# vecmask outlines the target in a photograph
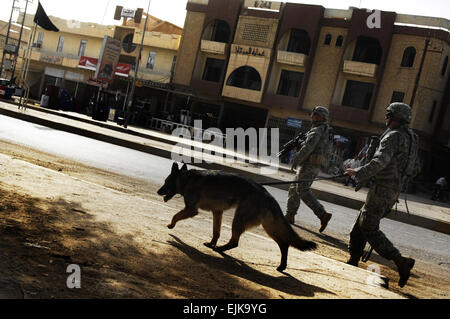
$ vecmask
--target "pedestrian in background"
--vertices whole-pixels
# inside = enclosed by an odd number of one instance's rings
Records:
[[[349,168],[355,169],[356,168],[360,166],[360,162],[357,158],[357,156],[356,156],[352,159],[346,164],[344,168],[345,170]],[[347,176],[346,180],[344,184],[346,186],[348,186],[349,183],[352,183],[352,185],[355,189],[356,185],[356,181],[354,176]]]
[[[447,181],[445,177],[441,177],[436,181],[435,186],[435,188],[433,193],[432,200],[440,200],[445,201],[446,199],[445,193],[447,189],[448,183],[447,185]]]

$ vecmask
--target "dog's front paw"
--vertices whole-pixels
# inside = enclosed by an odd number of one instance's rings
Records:
[[[279,267],[277,267],[277,271],[281,272],[282,274],[284,271],[287,267],[287,265],[279,265]]]
[[[166,226],[170,229],[172,229],[176,226],[174,224],[170,224]]]
[[[214,250],[215,250],[216,245],[209,242],[205,242],[204,245],[205,246]]]

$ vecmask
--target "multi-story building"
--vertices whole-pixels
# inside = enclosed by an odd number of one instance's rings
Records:
[[[307,128],[310,110],[317,105],[329,107],[331,114],[331,123],[338,135],[343,135],[352,142],[349,157],[362,148],[369,136],[383,132],[385,108],[390,102],[401,101],[411,105],[413,110],[412,128],[419,134],[425,162],[425,171],[439,162],[449,175],[450,116],[448,95],[449,21],[445,19],[414,16],[382,11],[353,8],[346,10],[329,9],[321,6],[268,1],[238,0],[188,0],[187,13],[173,80],[174,86],[191,90],[194,97],[189,104],[192,112],[207,112],[216,116],[213,125],[223,129],[227,127],[279,127],[282,141],[292,138],[297,131]]]
[[[40,101],[48,84],[64,89],[77,100],[78,111],[82,111],[88,104],[88,100],[98,91],[99,83],[94,82],[94,74],[105,35],[116,38],[122,41],[122,50],[119,60],[119,66],[116,70],[114,82],[107,88],[111,92],[115,92],[120,105],[124,105],[124,100],[133,77],[142,37],[147,14],[145,12],[140,24],[135,23],[131,20],[125,18],[122,25],[105,25],[68,20],[55,17],[50,17],[52,21],[58,28],[59,32],[46,31],[38,26],[33,40],[30,62],[26,80],[30,88],[30,98]],[[148,19],[137,78],[139,87],[136,96],[141,98],[141,104],[153,104],[153,109],[165,101],[165,95],[157,90],[151,94],[141,92],[146,85],[163,86],[170,83],[177,52],[180,42],[182,29],[175,25],[152,16],[148,14]],[[33,15],[27,15],[25,19],[25,25],[15,77],[19,77],[23,66],[22,60],[33,28]],[[8,22],[1,22],[2,28],[0,32],[5,34]],[[146,96],[160,96],[159,101]],[[0,47],[4,46],[4,34],[0,43]],[[12,75],[6,70],[9,79]]]
[[[450,125],[448,56],[449,52],[449,21],[445,19],[415,16],[354,8],[346,10],[329,9],[322,6],[265,1],[239,0],[188,0],[185,24],[183,29],[149,15],[137,82],[136,97],[150,108],[149,116],[192,124],[195,119],[203,119],[203,127],[236,128],[279,127],[281,144],[309,127],[309,113],[314,106],[321,105],[329,107],[331,114],[331,123],[347,151],[344,157],[351,157],[361,149],[371,135],[380,134],[384,129],[384,109],[391,101],[402,101],[411,105],[413,109],[412,127],[420,136],[425,176],[430,179],[450,173]],[[120,26],[110,26],[66,20],[50,17],[61,32],[55,33],[39,29],[35,39],[28,81],[32,85],[31,96],[39,100],[47,84],[61,85],[80,100],[80,105],[84,106],[97,88],[92,80],[96,61],[105,35],[120,38],[123,47],[120,63],[132,66],[118,74],[110,89],[123,99],[127,94],[144,27],[144,19],[138,24],[127,20]],[[26,26],[31,27],[32,16],[26,18]],[[22,40],[29,39],[26,30]],[[148,126],[148,119],[140,124]],[[21,69],[20,60],[17,71]]]

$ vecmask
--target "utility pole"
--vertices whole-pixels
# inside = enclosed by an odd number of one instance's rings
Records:
[[[416,96],[422,71],[425,59],[430,41],[430,36],[429,34],[425,41],[425,44],[422,57],[419,68],[419,70],[416,77],[415,83],[413,88],[413,92],[410,103],[410,107],[413,108],[413,106]]]
[[[3,66],[5,54],[7,51],[7,45],[9,40],[9,36],[11,27],[12,20],[14,9],[16,9],[16,7],[15,5],[17,0],[13,0],[13,4],[12,6],[11,13],[8,25],[7,34],[6,36],[4,49],[2,53],[2,57],[0,65],[0,77],[2,77],[3,70]]]
[[[142,53],[143,44],[146,30],[148,20],[150,4],[151,4],[151,0],[149,0],[146,19],[144,25],[144,30],[143,30],[139,52],[136,63],[135,72],[133,77],[131,89],[130,93],[128,97],[128,101],[126,111],[124,122],[124,128],[127,128],[129,121],[131,108],[133,103],[133,99],[136,85],[137,73],[138,75],[140,61]]]
[[[18,45],[15,58],[14,60],[12,69],[11,74],[11,81],[13,80],[15,71],[16,69],[17,61],[21,43],[24,26],[28,5],[28,4],[30,1],[32,2],[33,0],[26,0],[25,9],[23,17],[21,24],[20,34],[19,36]]]
[[[14,11],[18,10],[20,15],[20,0],[13,0],[13,3],[6,36],[4,49],[3,49],[1,61],[0,66],[0,78],[2,74],[4,66],[5,59],[5,55],[8,54],[9,56],[8,61],[10,61],[11,80],[14,78],[14,74],[16,67],[18,57],[21,43],[25,20],[28,7],[28,4],[34,0],[25,0],[25,7],[22,20],[20,24],[20,33],[17,46],[15,43],[17,40],[11,38],[10,35],[13,16]]]

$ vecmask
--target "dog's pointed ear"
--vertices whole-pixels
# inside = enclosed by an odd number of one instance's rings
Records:
[[[181,169],[181,171],[186,171],[187,169],[187,165],[188,164],[184,163]]]
[[[178,172],[179,168],[177,163],[175,161],[172,166],[171,173],[174,173]]]

